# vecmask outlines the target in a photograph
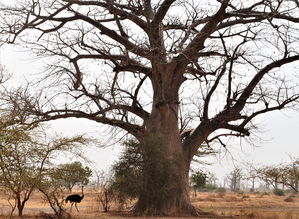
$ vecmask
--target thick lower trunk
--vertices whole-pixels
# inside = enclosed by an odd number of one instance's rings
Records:
[[[142,187],[138,201],[135,207],[135,212],[139,215],[163,216],[170,215],[174,216],[179,215],[194,215],[198,213],[196,209],[192,206],[189,195],[189,169],[191,160],[185,153],[183,149],[182,144],[177,126],[177,117],[170,114],[174,112],[175,107],[167,105],[168,106],[163,105],[156,111],[157,115],[152,119],[150,124],[147,124],[148,132],[143,142],[144,146],[143,148]]]
[[[143,156],[142,177],[142,186],[138,200],[135,207],[135,212],[139,215],[165,216],[169,215],[173,216],[186,215],[198,215],[198,211],[192,206],[189,195],[189,170],[192,157],[183,146],[178,126],[178,97],[175,89],[168,92],[164,90],[158,90],[162,87],[157,86],[154,95],[154,101],[151,114],[145,125],[145,134],[143,139],[141,139],[143,147],[142,158]]]
[[[135,212],[137,215],[160,216],[182,216],[191,215],[196,216],[199,214],[197,209],[191,204],[190,200],[185,194],[181,194],[181,191],[178,191],[178,193],[173,193],[169,194],[166,196],[162,196],[156,197],[160,199],[159,202],[149,202],[154,198],[151,196],[156,196],[159,194],[148,194],[140,196],[140,197],[136,206],[135,207]]]
[[[184,160],[164,157],[159,154],[154,156],[155,163],[149,162],[143,170],[143,187],[137,203],[135,207],[135,212],[140,215],[163,216],[171,215],[172,216],[187,215],[185,214],[192,215],[197,214],[196,210],[192,205],[189,196],[188,170],[185,164]]]
[[[21,205],[21,204],[17,206],[18,210],[18,216],[22,217],[23,215],[24,205]]]

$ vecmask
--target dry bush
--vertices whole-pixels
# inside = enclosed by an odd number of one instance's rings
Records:
[[[244,194],[244,192],[242,191],[236,191],[238,192],[233,192],[238,196],[243,196]]]
[[[217,192],[212,192],[214,193],[208,193],[207,198],[219,199],[223,199],[225,197],[226,193],[222,193],[221,191],[221,193]],[[205,198],[204,200],[206,200]]]
[[[246,199],[250,198],[250,195],[247,194],[243,194],[242,199]]]
[[[227,196],[226,195],[225,202],[240,202],[244,200],[235,196]]]
[[[223,198],[226,194],[226,189],[222,187],[220,187],[216,190],[216,194],[217,193],[219,198]]]
[[[289,196],[283,200],[286,202],[295,202],[295,199],[293,197]]]
[[[290,194],[289,197],[296,198],[298,196],[295,194]]]
[[[269,193],[265,192],[261,193],[256,193],[256,198],[264,198],[264,196],[269,196]]]
[[[224,193],[217,193],[217,196],[220,198],[224,198],[226,194]]]

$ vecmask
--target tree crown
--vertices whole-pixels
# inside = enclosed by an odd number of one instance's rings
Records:
[[[255,129],[254,119],[264,113],[292,106],[298,99],[297,87],[283,66],[299,59],[297,42],[298,0],[282,1],[278,0],[270,1],[263,0],[250,2],[233,0],[192,2],[171,0],[157,1],[110,1],[104,0],[96,1],[70,0],[48,1],[38,0],[36,1],[23,1],[18,4],[0,3],[2,21],[0,25],[2,41],[21,44],[26,46],[40,57],[46,58],[48,62],[46,78],[50,79],[51,87],[43,88],[49,92],[47,96],[39,95],[35,104],[27,104],[26,108],[44,120],[74,117],[85,118],[123,129],[137,138],[141,139],[152,114],[153,107],[161,109],[165,106],[176,114],[178,125],[181,132],[189,126],[194,127],[193,131],[182,139],[183,145],[194,147],[194,152],[204,140],[208,142],[217,140],[222,144],[221,138],[225,136],[249,136],[251,131]],[[57,85],[60,91],[49,89]],[[211,134],[220,129],[225,131],[220,133]]]

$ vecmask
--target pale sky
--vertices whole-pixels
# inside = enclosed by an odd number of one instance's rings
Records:
[[[214,158],[208,160],[214,164],[205,168],[216,174],[219,179],[232,170],[234,165],[238,166],[240,162],[247,161],[262,164],[275,164],[289,161],[290,156],[299,158],[299,145],[298,141],[299,131],[299,112],[287,110],[271,113],[259,118],[261,123],[263,132],[258,135],[263,140],[255,139],[256,146],[253,146],[244,141],[240,142],[237,140],[228,144],[229,153],[223,153]],[[9,72],[15,75],[13,79],[13,83],[18,83],[23,80],[23,74],[30,80],[30,75],[36,73],[40,70],[40,63],[31,59],[26,53],[18,51],[7,46],[0,47],[0,64],[4,65]],[[67,119],[51,122],[56,132],[71,135],[79,133],[88,133],[93,136],[101,136],[102,132],[100,124],[80,119]],[[100,170],[107,170],[116,159],[120,151],[117,145],[103,149],[97,148],[91,148],[86,155],[94,162],[93,168]],[[232,156],[235,161],[233,161]]]

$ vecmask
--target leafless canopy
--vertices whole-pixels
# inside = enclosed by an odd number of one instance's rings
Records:
[[[43,88],[47,95],[40,95],[39,104],[30,105],[30,110],[36,113],[44,120],[72,117],[84,118],[123,129],[137,138],[141,137],[151,116],[151,104],[158,106],[174,103],[179,106],[178,120],[180,132],[190,126],[196,129],[181,137],[184,145],[198,147],[199,142],[218,139],[221,143],[221,137],[229,135],[248,136],[254,118],[267,112],[293,106],[298,97],[295,68],[285,68],[284,65],[299,60],[298,47],[299,2],[295,0],[204,0],[200,1],[172,0],[20,0],[14,3],[10,1],[2,1],[1,5],[0,32],[3,42],[20,44],[27,47],[48,63],[42,83],[50,85]],[[210,135],[220,129],[228,131],[221,134]]]

